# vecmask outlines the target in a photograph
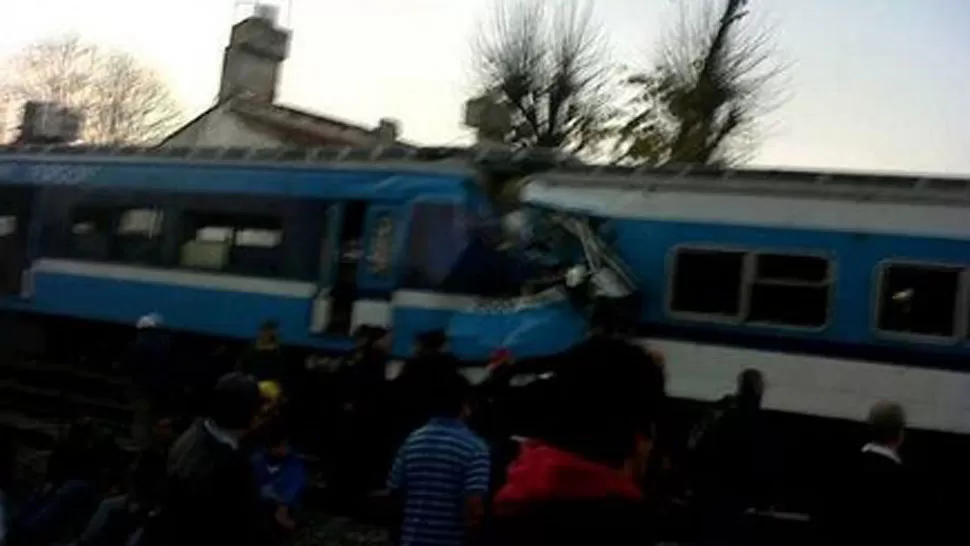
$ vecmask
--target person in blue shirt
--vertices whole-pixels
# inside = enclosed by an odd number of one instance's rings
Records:
[[[398,451],[388,478],[387,486],[400,508],[399,546],[462,546],[475,536],[481,524],[490,481],[490,458],[487,444],[462,422],[468,411],[467,401],[470,388],[463,376],[455,371],[438,379],[428,394],[433,416],[424,426],[411,433]]]
[[[308,480],[304,464],[290,446],[285,432],[280,428],[269,433],[267,437],[267,447],[256,451],[251,460],[255,478],[260,490],[260,496],[270,510],[277,524],[285,531],[293,530],[296,526],[293,513],[299,506],[302,495],[307,485]]]

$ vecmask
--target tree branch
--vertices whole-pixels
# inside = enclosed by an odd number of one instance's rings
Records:
[[[118,145],[123,144],[150,144],[163,138],[177,127],[183,116],[165,83],[156,72],[143,65],[127,53],[102,49],[84,42],[77,35],[66,35],[42,41],[27,47],[9,62],[12,77],[6,88],[10,95],[17,102],[32,100],[51,101],[80,110],[85,119],[82,140],[89,143]]]

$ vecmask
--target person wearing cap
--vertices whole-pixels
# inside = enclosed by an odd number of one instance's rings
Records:
[[[262,401],[257,381],[251,376],[239,373],[232,373],[221,377],[212,393],[208,415],[198,420],[176,441],[169,454],[167,489],[161,515],[153,529],[152,543],[157,544],[210,546],[220,544],[263,546],[273,543],[270,521],[266,516],[248,456],[240,447],[240,443],[253,423]]]
[[[164,414],[171,410],[175,377],[172,356],[170,335],[164,330],[162,316],[154,312],[139,318],[135,323],[136,335],[124,358],[124,366],[133,379],[133,404],[135,412],[132,424],[132,437],[140,447],[145,447],[150,443],[153,424]]]

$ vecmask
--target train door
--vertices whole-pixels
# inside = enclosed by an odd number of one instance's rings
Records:
[[[28,234],[34,190],[28,187],[0,186],[0,297],[20,296],[24,288],[23,283],[24,272],[28,266]]]
[[[378,204],[369,206],[364,227],[363,246],[363,254],[357,265],[357,283],[360,298],[355,302],[352,321],[354,327],[361,324],[390,327],[392,322],[390,300],[396,285],[396,274],[395,267],[399,237],[397,212],[398,207]]]
[[[364,201],[348,201],[342,205],[342,213],[335,239],[337,247],[337,260],[332,265],[332,280],[329,291],[329,317],[324,331],[328,334],[337,335],[349,335],[352,328],[352,319],[354,304],[358,297],[357,271],[359,263],[363,255],[363,246],[364,224],[366,218],[368,203]]]

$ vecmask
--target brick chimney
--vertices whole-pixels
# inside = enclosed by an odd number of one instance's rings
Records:
[[[376,137],[379,144],[384,145],[391,145],[396,142],[400,132],[400,126],[398,121],[388,118],[380,119],[377,127],[374,131]]]
[[[223,102],[235,96],[244,96],[251,99],[271,103],[275,100],[281,66],[288,55],[290,39],[290,32],[277,26],[277,9],[266,5],[257,5],[255,13],[233,26],[229,44],[225,50],[222,75],[219,94],[219,102]]]

